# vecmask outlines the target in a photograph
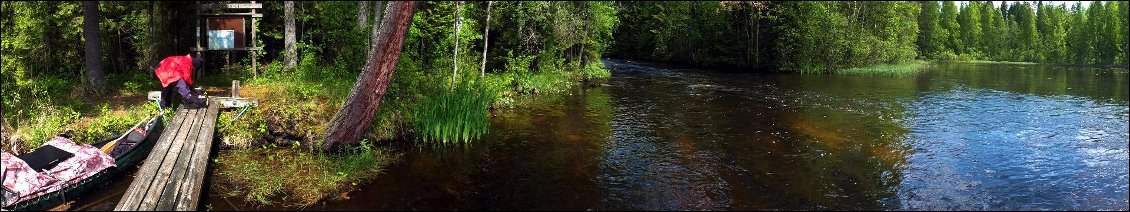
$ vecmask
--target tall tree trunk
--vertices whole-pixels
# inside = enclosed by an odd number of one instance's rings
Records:
[[[487,7],[486,12],[487,14],[486,21],[484,24],[484,36],[482,56],[482,60],[480,69],[481,73],[480,77],[485,77],[485,65],[487,57],[487,53],[489,44],[489,34],[491,14],[490,12],[492,1],[487,1]]]
[[[398,62],[406,35],[416,8],[417,1],[396,1],[388,3],[389,9],[380,24],[379,36],[376,42],[378,52],[369,55],[364,69],[341,108],[335,116],[326,133],[322,149],[328,151],[335,150],[348,144],[357,143],[364,134],[369,130],[372,119],[379,110],[380,103],[391,81]]]
[[[297,59],[295,29],[294,1],[284,1],[284,14],[285,24],[284,43],[285,49],[284,64],[286,70],[291,71],[296,67]]]
[[[374,4],[374,11],[375,11],[374,15],[373,22],[376,26],[374,26],[373,31],[374,35],[376,33],[379,28],[381,21],[382,23],[382,18],[384,14],[384,11],[388,5],[386,1],[376,1]]]
[[[154,1],[149,1],[149,6],[147,9],[148,20],[147,24],[146,45],[145,55],[144,56],[140,66],[143,71],[151,72],[154,67],[156,59],[156,41],[155,37],[156,29],[155,17],[154,13],[155,3]]]
[[[456,5],[455,16],[456,14],[454,37],[455,41],[453,59],[453,72],[451,84],[451,89],[453,92],[455,85],[455,81],[457,73],[458,65],[457,57],[458,57],[459,36],[458,36],[460,29],[461,24],[462,16],[460,12],[460,6],[462,5],[462,1],[457,1]]]
[[[370,41],[370,48],[367,55],[372,55],[376,53],[377,49],[377,41],[382,20],[380,19],[383,14],[383,9],[385,5],[385,1],[379,1],[375,3],[373,23]],[[362,69],[367,69],[367,65]]]
[[[368,13],[370,1],[358,1],[357,25],[357,29],[365,29],[368,23]]]
[[[104,79],[101,64],[101,53],[99,33],[99,14],[97,1],[83,1],[84,12],[83,13],[83,32],[85,39],[85,58],[86,74],[91,90],[91,94],[98,94],[102,92],[104,84]]]

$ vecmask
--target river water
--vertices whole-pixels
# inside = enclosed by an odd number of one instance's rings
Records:
[[[914,76],[861,76],[734,73],[607,59],[613,77],[602,85],[561,95],[545,95],[523,101],[521,108],[495,110],[490,119],[491,129],[482,139],[462,148],[394,145],[404,156],[374,181],[349,194],[349,199],[324,203],[301,210],[1128,210],[1128,190],[1128,127],[1130,120],[1127,71],[1068,68],[1028,65],[938,64]],[[298,210],[293,208],[254,207],[210,193],[207,203],[214,210]]]

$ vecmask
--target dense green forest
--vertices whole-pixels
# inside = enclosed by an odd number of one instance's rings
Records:
[[[771,70],[780,69],[807,72],[821,72],[847,68],[907,62],[914,59],[953,61],[987,60],[1082,65],[1121,65],[1127,63],[1127,2],[1090,2],[1088,6],[1078,3],[1071,6],[1024,2],[1004,2],[998,6],[986,1],[973,1],[958,5],[953,1],[894,2],[753,2],[621,2],[621,25],[616,30],[611,56],[705,66],[761,68]]]
[[[981,0],[958,5],[954,1],[896,2],[826,1],[811,2],[739,1],[669,1],[665,2],[513,1],[421,2],[414,14],[393,81],[363,146],[343,155],[285,154],[272,162],[285,165],[297,160],[315,164],[303,167],[326,167],[307,179],[277,182],[257,178],[278,170],[257,166],[256,148],[283,146],[314,146],[362,71],[376,23],[380,22],[385,2],[349,1],[293,2],[297,57],[293,68],[287,64],[284,1],[264,1],[256,41],[264,50],[251,54],[241,51],[209,51],[206,72],[196,79],[213,93],[222,93],[232,80],[244,80],[243,95],[265,102],[233,123],[233,111],[221,114],[218,130],[234,154],[222,156],[220,166],[221,182],[235,181],[250,200],[263,201],[284,191],[256,183],[286,183],[314,188],[286,191],[304,193],[302,202],[310,205],[359,180],[374,176],[386,157],[368,157],[372,141],[409,140],[432,144],[473,140],[488,129],[486,120],[493,108],[520,107],[520,98],[557,93],[610,77],[599,58],[609,57],[653,61],[745,71],[823,73],[869,67],[920,64],[924,61],[1008,61],[1076,65],[1127,65],[1129,7],[1126,2],[1097,2],[1069,5],[1017,2],[996,5]],[[147,91],[159,90],[152,68],[164,57],[188,54],[195,45],[196,2],[132,1],[97,1],[97,22],[86,22],[83,2],[4,1],[0,7],[2,35],[2,121],[4,151],[23,152],[66,130],[85,143],[116,133],[156,109],[144,100]],[[101,66],[93,70],[84,63],[85,23],[95,23]],[[251,69],[251,57],[256,57],[258,70]],[[363,161],[344,165],[334,162],[342,160]],[[338,173],[363,173],[342,177],[334,177]]]

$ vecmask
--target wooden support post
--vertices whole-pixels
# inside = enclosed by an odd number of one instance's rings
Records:
[[[240,80],[232,80],[232,98],[240,98]]]
[[[257,47],[256,40],[256,30],[257,26],[256,23],[256,19],[253,15],[250,19],[251,19],[251,33],[250,37],[251,41],[251,48]],[[257,60],[256,55],[257,51],[253,50],[248,52],[251,57],[252,65],[251,70],[253,74],[253,79],[257,79]],[[256,9],[251,9],[251,13],[254,14],[256,13]],[[251,4],[256,4],[256,1],[251,1]]]
[[[197,8],[196,11],[196,48],[193,50],[197,52],[196,57],[204,58],[204,53],[202,49],[201,43],[202,35],[201,24],[202,26],[200,17],[202,13],[200,5],[200,1],[196,1]],[[202,64],[202,67],[200,67],[195,71],[199,73],[194,73],[194,78],[202,78],[204,72],[207,65]]]

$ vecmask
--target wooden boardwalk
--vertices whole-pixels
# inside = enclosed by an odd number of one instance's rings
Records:
[[[158,210],[167,211],[174,210],[178,211],[197,210],[209,157],[212,147],[215,124],[221,104],[211,103],[207,108],[187,109],[182,106],[175,113],[173,120],[169,123],[153,149],[138,171],[135,178],[122,198],[115,207],[116,211]]]

